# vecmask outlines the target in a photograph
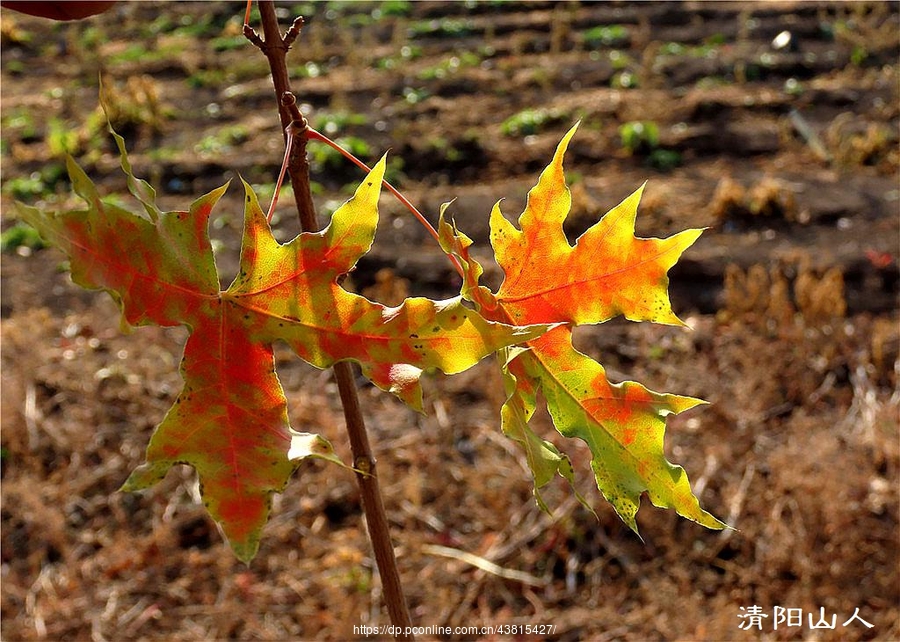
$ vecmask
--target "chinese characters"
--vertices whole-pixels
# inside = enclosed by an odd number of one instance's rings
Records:
[[[800,608],[787,608],[780,606],[776,606],[772,609],[771,620],[772,631],[780,629],[778,628],[802,627],[804,610]],[[761,606],[753,605],[748,607],[740,607],[741,612],[736,616],[742,620],[738,626],[742,630],[765,630],[766,620],[770,616]],[[812,630],[817,629],[833,629],[837,627],[838,618],[837,614],[831,614],[829,618],[826,614],[824,606],[819,608],[818,619],[814,620],[813,612],[807,613],[807,627]],[[872,629],[874,625],[861,618],[858,606],[851,617],[842,623],[840,627],[846,627],[855,623]]]

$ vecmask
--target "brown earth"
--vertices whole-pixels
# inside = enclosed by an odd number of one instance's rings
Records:
[[[898,4],[740,3],[394,3],[296,4],[284,12],[312,16],[289,58],[298,94],[314,126],[365,141],[366,161],[391,148],[396,182],[431,218],[448,199],[460,228],[476,240],[487,263],[487,213],[498,198],[513,216],[565,130],[582,120],[565,162],[576,201],[566,229],[574,236],[648,179],[638,221],[639,235],[664,236],[689,226],[710,228],[671,273],[673,306],[692,330],[615,321],[578,331],[579,348],[604,362],[613,377],[709,400],[712,405],[669,420],[667,457],[685,467],[703,506],[738,529],[716,533],[646,505],[637,517],[645,543],[629,532],[592,487],[585,448],[567,444],[599,520],[582,509],[561,484],[548,491],[552,517],[536,509],[523,456],[498,430],[502,389],[493,363],[427,382],[427,416],[419,416],[371,387],[361,386],[413,620],[423,626],[553,624],[552,635],[492,635],[484,639],[900,640],[898,364]],[[117,493],[179,389],[178,364],[185,331],[145,328],[124,336],[111,298],[74,288],[61,266],[61,254],[9,243],[2,257],[2,637],[6,640],[351,639],[354,625],[388,624],[351,474],[319,464],[306,465],[276,503],[257,558],[248,566],[238,563],[198,503],[193,471],[174,469],[160,485],[142,494]],[[109,194],[126,193],[117,160],[97,118],[98,72],[102,72],[117,128],[128,138],[136,171],[158,186],[163,207],[179,208],[238,173],[270,193],[280,159],[281,139],[263,56],[240,40],[241,3],[125,3],[91,20],[59,25],[2,11],[2,195],[4,239],[14,226],[13,199],[71,204],[58,153],[68,148]],[[382,301],[403,292],[450,297],[459,289],[451,268],[425,234],[396,203],[385,197],[377,243],[351,279]],[[294,426],[322,433],[348,458],[331,374],[310,369],[285,351],[277,356]],[[322,214],[332,210],[360,174],[311,146]],[[239,189],[231,188],[212,224],[223,272],[234,271],[241,220]],[[623,143],[619,127],[654,122],[659,137]],[[528,576],[500,577],[467,563],[464,552]],[[287,198],[281,199],[279,229],[286,239],[297,231]],[[775,607],[802,609],[801,625],[775,624]],[[762,629],[739,629],[751,606],[763,607]],[[822,608],[835,630],[815,628]],[[547,437],[553,431],[545,412],[536,421]],[[451,633],[421,639],[480,639]],[[529,108],[537,117],[507,121]]]

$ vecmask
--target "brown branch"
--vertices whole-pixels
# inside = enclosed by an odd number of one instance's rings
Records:
[[[333,368],[343,407],[359,487],[368,530],[381,580],[387,608],[392,623],[396,628],[395,638],[399,640],[412,640],[411,629],[412,623],[403,592],[376,469],[376,463],[369,441],[356,389],[352,367],[348,362],[338,362]],[[302,18],[297,18],[283,38],[280,32],[272,0],[260,0],[259,5],[263,28],[264,41],[247,25],[243,32],[268,58],[283,131],[294,139],[287,166],[303,231],[317,231],[319,227],[310,189],[309,168],[306,152],[307,137],[300,134],[307,126],[290,91],[286,60],[286,54],[291,44],[298,35],[303,24]]]

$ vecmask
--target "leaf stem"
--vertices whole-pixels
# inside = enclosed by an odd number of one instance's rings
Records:
[[[380,576],[390,620],[396,628],[395,639],[400,640],[412,640],[411,630],[412,622],[403,592],[376,469],[376,463],[369,441],[356,389],[352,367],[348,362],[338,362],[333,368],[343,407],[355,468],[361,472],[356,473],[369,535]],[[286,157],[287,170],[290,177],[302,229],[306,231],[317,231],[319,227],[309,185],[309,166],[306,154],[306,136],[296,136],[293,126],[299,113],[295,101],[288,99],[289,79],[286,64],[286,54],[291,42],[296,38],[303,23],[301,18],[296,19],[284,37],[280,33],[273,0],[260,0],[259,5],[265,39],[261,40],[246,23],[243,32],[267,57],[272,75],[279,112],[286,140],[295,139]]]
[[[287,170],[293,143],[294,137],[289,131],[286,137],[284,157],[275,186],[272,200],[266,218],[267,222],[271,224],[274,213],[279,197],[281,187]]]
[[[347,159],[365,171],[370,173],[371,169],[366,164],[339,144],[311,127],[308,127],[306,133],[307,138],[317,140],[328,145],[340,153]],[[383,184],[420,222],[434,239],[440,244],[438,232],[418,209],[398,190],[387,181],[383,180]],[[446,254],[461,277],[465,277],[463,268],[454,255]]]

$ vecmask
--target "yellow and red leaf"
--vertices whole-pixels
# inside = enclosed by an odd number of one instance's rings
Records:
[[[563,156],[575,130],[574,126],[563,138],[552,161],[529,194],[517,227],[504,218],[497,204],[491,214],[491,243],[505,278],[496,294],[477,283],[483,269],[468,253],[472,242],[441,216],[439,231],[442,249],[458,258],[464,273],[463,295],[472,300],[487,319],[514,324],[564,324],[527,343],[527,349],[514,348],[501,351],[501,363],[508,396],[502,410],[502,430],[522,446],[534,475],[536,501],[545,508],[540,492],[556,472],[575,487],[569,458],[548,441],[537,436],[527,425],[535,409],[537,392],[542,391],[555,426],[563,437],[577,437],[587,443],[592,455],[591,467],[598,487],[626,524],[637,532],[635,518],[642,494],[646,492],[654,506],[674,508],[679,514],[710,528],[724,528],[724,524],[700,508],[682,468],[669,463],[662,452],[666,417],[704,403],[694,398],[653,392],[634,382],[610,383],[601,364],[576,351],[571,342],[571,327],[580,324],[597,324],[621,314],[631,320],[681,325],[668,298],[668,271],[703,230],[686,230],[663,240],[634,237],[635,217],[643,186],[614,208],[570,245],[562,229],[572,203],[563,172]]]
[[[337,282],[369,250],[377,223],[377,204],[386,161],[382,158],[349,201],[336,211],[329,226],[319,233],[304,233],[283,246],[275,240],[251,188],[245,183],[245,216],[240,271],[228,290],[221,290],[208,233],[210,212],[225,190],[225,186],[198,199],[188,211],[159,212],[152,187],[133,176],[121,138],[116,137],[130,192],[144,205],[140,216],[102,201],[93,183],[71,159],[67,163],[76,193],[89,205],[85,210],[57,213],[21,206],[21,216],[70,257],[72,279],[83,287],[107,290],[120,304],[124,320],[131,325],[186,325],[190,330],[181,367],[185,386],[150,440],[145,463],[136,469],[123,487],[128,490],[144,489],[162,478],[173,464],[186,463],[197,469],[203,501],[223,529],[239,559],[248,560],[255,556],[273,492],[281,491],[302,459],[315,456],[340,463],[326,440],[313,434],[295,431],[289,423],[285,395],[275,373],[272,346],[273,341],[285,340],[301,358],[322,369],[340,360],[357,360],[368,378],[421,411],[422,403],[419,376],[424,370],[437,369],[449,374],[462,371],[498,349],[539,336],[547,326],[517,327],[487,320],[461,303],[461,296],[444,302],[412,297],[397,307],[387,307],[342,289]]]

